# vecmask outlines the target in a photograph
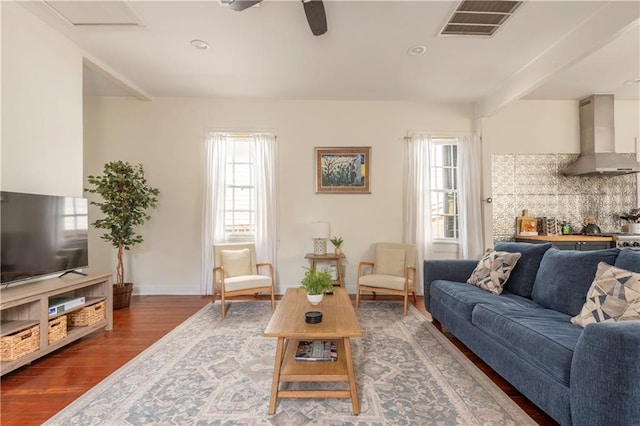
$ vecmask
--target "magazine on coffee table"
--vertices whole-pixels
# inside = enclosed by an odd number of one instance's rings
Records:
[[[336,341],[328,341],[316,340],[314,341],[299,341],[297,349],[295,359],[301,361],[336,361],[337,359]]]

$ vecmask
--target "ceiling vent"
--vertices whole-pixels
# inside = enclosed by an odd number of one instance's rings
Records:
[[[49,7],[53,12],[75,27],[86,26],[128,26],[139,27],[143,25],[129,1],[118,0],[100,1],[50,1],[44,0],[43,3]]]
[[[456,36],[473,36],[490,37],[497,31],[520,6],[524,2],[518,1],[495,1],[473,0],[467,0],[461,2],[452,14],[439,35]]]

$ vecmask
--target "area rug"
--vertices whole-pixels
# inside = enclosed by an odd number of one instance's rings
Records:
[[[453,345],[412,305],[407,316],[402,316],[402,303],[386,301],[365,301],[356,311],[364,337],[351,339],[361,408],[361,415],[353,416],[349,399],[279,399],[275,415],[268,414],[276,339],[263,337],[263,333],[272,314],[269,303],[261,301],[232,302],[225,320],[221,320],[219,303],[206,306],[152,346],[101,382],[48,421],[46,425],[365,425],[534,425],[533,421]]]

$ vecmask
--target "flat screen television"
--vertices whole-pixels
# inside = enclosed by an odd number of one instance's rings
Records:
[[[0,244],[1,282],[3,286],[16,282],[30,280],[50,275],[74,271],[88,266],[88,206],[87,199],[81,198],[0,191]]]

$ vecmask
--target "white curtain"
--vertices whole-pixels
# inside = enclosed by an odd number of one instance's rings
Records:
[[[201,294],[208,295],[212,293],[213,249],[213,244],[224,242],[225,238],[224,224],[226,160],[227,144],[227,134],[218,132],[211,132],[207,139],[206,144],[205,178],[203,198],[202,247]],[[275,135],[266,133],[257,133],[252,135],[252,148],[255,160],[255,197],[254,204],[256,208],[256,254],[259,261],[276,263],[276,207],[277,203],[276,188],[276,167],[277,149]]]
[[[431,189],[430,180],[430,154],[432,142],[431,137],[425,134],[413,134],[406,147],[405,201],[404,222],[404,242],[416,244],[417,252],[417,275],[416,280],[417,288],[421,288],[420,284],[423,280],[423,262],[430,254],[431,229],[430,202],[430,193]]]
[[[226,150],[227,141],[224,134],[211,132],[208,137],[206,143],[203,195],[202,240],[202,266],[200,291],[202,295],[212,295],[213,251],[213,242],[220,242],[224,237],[224,200],[225,178]]]
[[[276,184],[276,169],[277,147],[275,135],[266,133],[255,134],[253,140],[253,146],[256,162],[255,172],[256,176],[256,235],[255,240],[257,256],[260,262],[269,262],[276,265],[276,210],[277,205]]]
[[[481,148],[479,139],[475,134],[459,137],[458,150],[459,161],[457,171],[458,175],[459,195],[458,201],[459,213],[459,230],[460,234],[459,257],[466,259],[476,259],[480,258],[484,250],[482,226],[481,183]]]

